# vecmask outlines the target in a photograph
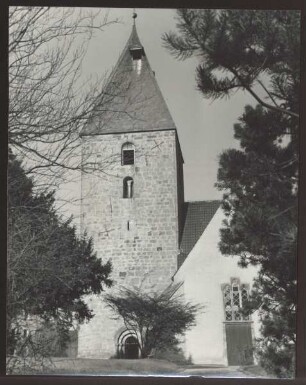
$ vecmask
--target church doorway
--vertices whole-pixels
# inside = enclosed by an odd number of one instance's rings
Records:
[[[241,284],[239,278],[232,278],[230,284],[223,285],[223,292],[225,316],[225,328],[227,351],[228,365],[232,366],[243,365],[249,365],[253,364],[253,352],[252,329],[250,317],[249,315],[242,312],[248,299],[249,286],[245,284]]]
[[[139,358],[139,350],[138,343],[137,339],[134,336],[130,336],[126,338],[124,346],[125,347],[124,352],[124,358],[129,359],[135,359]]]
[[[252,365],[253,363],[253,352],[252,339],[251,324],[246,322],[232,322],[225,325],[226,335],[227,348],[228,364],[229,366]]]
[[[119,336],[117,341],[117,354],[118,358],[127,359],[138,359],[140,356],[140,350],[138,341],[136,333],[132,331],[128,330],[124,330]]]

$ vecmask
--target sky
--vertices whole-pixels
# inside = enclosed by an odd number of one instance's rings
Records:
[[[176,30],[176,11],[171,9],[136,9],[137,16],[136,25],[139,37],[163,95],[176,125],[184,159],[185,199],[189,201],[221,199],[222,195],[214,186],[217,179],[218,157],[221,152],[229,148],[238,148],[238,143],[233,137],[233,125],[242,113],[246,104],[255,104],[251,96],[240,91],[229,99],[215,101],[204,99],[200,92],[196,89],[195,72],[198,62],[195,57],[184,61],[178,61],[163,47],[162,38],[163,33]],[[91,40],[83,66],[83,76],[96,75],[102,76],[114,67],[124,47],[131,32],[133,21],[132,17],[133,9],[113,9],[109,9],[109,19],[118,18],[120,23],[107,26],[104,31],[96,34]]]
[[[213,101],[205,98],[197,89],[195,80],[198,58],[191,58],[184,61],[180,61],[173,57],[163,46],[162,35],[167,32],[176,30],[176,11],[172,9],[136,9],[137,16],[136,23],[139,38],[145,50],[147,57],[176,126],[184,160],[184,183],[185,201],[197,201],[222,199],[223,192],[217,190],[214,186],[217,180],[218,163],[219,155],[224,151],[230,148],[239,148],[239,142],[233,138],[233,126],[242,114],[245,105],[250,104],[254,105],[255,101],[250,95],[242,91],[238,91],[231,98]],[[100,8],[100,17],[102,21],[107,11],[109,20],[119,19],[119,23],[109,25],[102,31],[96,31],[90,41],[82,68],[82,81],[94,77],[105,80],[114,67],[131,33],[133,22],[133,9]],[[75,225],[79,225],[80,206],[79,202],[81,196],[79,180],[70,184],[63,184],[57,194],[57,206],[64,216],[74,215]]]

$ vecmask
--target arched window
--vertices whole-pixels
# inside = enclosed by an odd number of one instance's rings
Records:
[[[242,309],[245,308],[247,302],[249,298],[249,291],[247,285],[243,285],[245,284],[241,285],[241,305]],[[247,315],[243,315],[243,319],[245,320],[249,320],[249,316]]]
[[[133,144],[128,142],[122,145],[121,155],[121,159],[122,165],[134,165],[135,157],[135,149]]]
[[[223,292],[224,298],[225,317],[226,322],[227,321],[231,321],[232,319],[232,304],[231,293],[231,289],[230,285],[226,285],[224,288]]]
[[[232,283],[232,301],[233,319],[237,321],[241,319],[240,312],[239,312],[241,305],[241,294],[239,284],[237,280],[234,280]]]
[[[134,188],[133,183],[133,178],[129,177],[125,177],[123,181],[123,198],[132,198],[133,196],[133,192]]]
[[[241,293],[242,307],[244,306],[248,299],[248,289],[246,285],[241,285]]]
[[[225,321],[245,321],[249,320],[249,315],[243,315],[241,311],[244,307],[248,298],[248,286],[244,284],[241,286],[238,279],[233,279],[231,285],[227,284],[223,286],[223,294],[225,317]]]

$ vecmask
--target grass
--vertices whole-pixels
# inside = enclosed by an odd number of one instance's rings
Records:
[[[179,375],[188,376],[193,375],[209,377],[219,376],[228,377],[239,376],[265,378],[270,377],[262,369],[257,366],[233,367],[221,367],[216,366],[184,364],[171,362],[165,359],[113,359],[97,359],[75,358],[53,358],[45,362],[43,367],[38,364],[34,366],[33,362],[28,362],[27,367],[17,367],[9,374],[48,375],[92,375],[133,376],[154,375],[158,376],[162,375],[175,376]]]
[[[44,374],[87,375],[147,375],[178,374],[182,369],[174,363],[162,360],[152,359],[140,359],[130,360],[126,359],[122,360],[118,359],[89,359],[77,358],[73,359],[63,358],[53,358],[53,367],[49,369],[44,369]]]

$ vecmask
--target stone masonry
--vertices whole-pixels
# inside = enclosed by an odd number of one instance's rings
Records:
[[[96,176],[83,174],[82,179],[82,227],[93,239],[98,256],[105,262],[109,259],[112,261],[114,286],[111,290],[116,290],[121,286],[140,287],[146,290],[160,290],[171,283],[170,279],[176,271],[179,239],[178,216],[178,178],[177,167],[179,156],[175,129],[163,131],[137,132],[89,136],[83,137],[83,156],[99,165],[106,172]],[[87,300],[96,315],[89,323],[80,327],[78,356],[108,358],[115,354],[118,335],[124,328],[120,321],[113,321],[113,316],[105,307],[100,297],[92,296]],[[121,165],[121,147],[126,142],[133,143],[135,150],[135,165]],[[132,198],[123,198],[123,179],[128,176],[134,179],[134,193]]]

